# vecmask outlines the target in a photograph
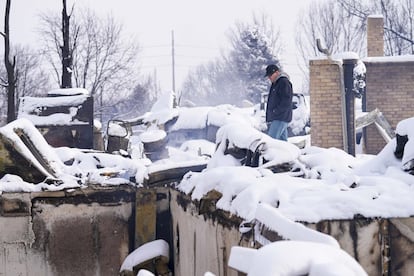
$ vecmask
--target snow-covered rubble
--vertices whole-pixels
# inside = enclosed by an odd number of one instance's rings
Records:
[[[0,181],[0,192],[26,192],[80,188],[90,185],[142,185],[149,173],[162,169],[205,163],[207,168],[200,172],[188,172],[176,188],[197,201],[214,189],[223,195],[217,202],[217,207],[243,218],[246,222],[258,220],[271,229],[274,225],[274,215],[264,215],[263,206],[267,206],[267,210],[276,210],[291,230],[293,221],[312,222],[336,219],[352,219],[356,216],[389,218],[398,217],[408,217],[414,215],[413,190],[414,176],[404,171],[405,165],[410,162],[413,150],[412,118],[402,121],[397,128],[397,133],[408,136],[408,141],[404,146],[404,153],[401,160],[394,156],[396,144],[395,138],[376,156],[351,156],[339,149],[331,148],[308,147],[300,149],[291,143],[272,139],[260,131],[250,122],[242,119],[247,113],[239,114],[236,108],[220,107],[217,113],[211,108],[206,109],[209,120],[216,120],[223,123],[218,130],[215,144],[203,139],[187,141],[178,148],[168,147],[168,158],[154,161],[134,155],[127,157],[89,150],[64,147],[54,148],[47,143],[31,122],[26,119],[19,119],[0,129],[0,134],[11,141],[18,152],[45,174],[45,181],[38,183],[29,183],[23,180],[21,176],[9,174],[3,171]],[[177,122],[180,127],[189,128],[184,122],[200,124],[204,120],[190,120],[202,114],[196,109],[197,115],[192,116],[189,108],[185,109]],[[18,134],[16,130],[21,130],[29,137],[41,156],[35,156]],[[246,166],[246,156],[249,152],[255,154],[256,162],[253,166]],[[286,250],[282,244],[267,247],[256,254],[273,251],[280,247],[282,251]],[[282,173],[273,173],[272,168],[282,164],[289,164]],[[301,242],[292,245],[299,250],[312,245]],[[344,258],[335,246],[330,245],[332,253]],[[39,158],[49,164],[51,170],[44,170],[44,162],[39,163]],[[343,270],[352,269],[355,263],[351,262]],[[310,256],[304,254],[302,261],[306,262]],[[169,114],[166,110],[162,115],[170,118]],[[231,113],[237,113],[239,117],[231,117]],[[174,109],[179,114],[182,110]],[[321,252],[328,249],[321,247]],[[49,180],[60,180],[53,183]],[[320,269],[312,265],[312,269]]]

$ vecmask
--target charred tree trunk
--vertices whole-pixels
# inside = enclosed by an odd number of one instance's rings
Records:
[[[63,46],[61,47],[62,51],[62,79],[61,88],[72,88],[72,52],[70,48],[70,15],[68,15],[66,5],[66,0],[63,0],[62,21],[62,28]]]
[[[10,61],[10,45],[9,22],[9,18],[10,12],[11,0],[7,0],[6,3],[5,17],[4,28],[4,33],[0,33],[4,36],[4,45],[5,49],[4,56],[5,67],[7,72],[7,95],[8,101],[7,118],[7,122],[10,122],[16,119],[15,104],[16,77],[17,73],[15,75],[15,67],[16,59],[13,55],[13,62]]]

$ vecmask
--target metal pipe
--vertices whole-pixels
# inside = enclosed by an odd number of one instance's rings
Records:
[[[356,153],[355,148],[355,128],[354,113],[355,115],[354,106],[354,96],[355,98],[354,89],[354,68],[357,60],[352,58],[344,58],[343,63],[344,75],[344,79],[346,104],[346,118],[347,126],[346,124],[347,131],[348,151],[347,149],[348,154],[355,156]]]

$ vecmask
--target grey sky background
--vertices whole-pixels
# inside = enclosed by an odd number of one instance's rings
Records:
[[[78,8],[90,8],[103,16],[111,13],[118,22],[122,23],[126,35],[135,37],[141,46],[141,62],[142,72],[151,74],[155,72],[163,90],[170,90],[172,85],[171,46],[172,31],[174,31],[176,88],[179,90],[182,82],[189,70],[195,66],[219,56],[221,50],[226,50],[228,40],[225,33],[239,20],[243,21],[250,20],[253,13],[259,13],[264,12],[272,17],[273,23],[281,29],[282,40],[285,46],[285,51],[281,57],[281,61],[284,68],[291,77],[296,93],[302,86],[302,76],[298,66],[298,56],[295,44],[295,25],[300,11],[307,7],[312,0],[289,1],[281,0],[210,0],[206,1],[184,0],[165,0],[151,1],[129,0],[68,0],[68,7],[74,4]],[[12,0],[11,21],[11,43],[29,44],[34,48],[39,47],[37,31],[40,13],[49,12],[60,13],[62,8],[62,0]],[[0,17],[4,19],[5,0],[0,0]],[[4,20],[1,20],[0,28],[4,31]],[[0,47],[3,52],[3,40]]]

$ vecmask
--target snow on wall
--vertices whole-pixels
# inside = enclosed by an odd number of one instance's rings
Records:
[[[87,121],[81,121],[75,118],[79,110],[89,97],[88,95],[79,95],[75,96],[46,97],[21,97],[20,100],[18,118],[25,118],[31,121],[36,125],[85,125],[90,123]],[[47,115],[42,115],[42,112],[48,108],[52,108],[53,107],[68,107],[68,113],[61,112],[57,112]]]

